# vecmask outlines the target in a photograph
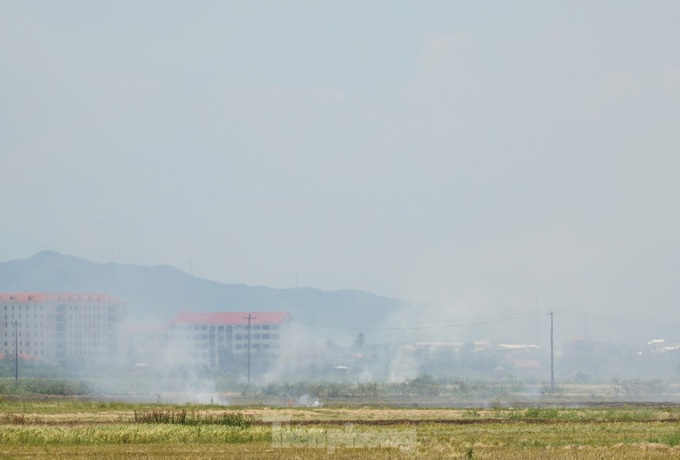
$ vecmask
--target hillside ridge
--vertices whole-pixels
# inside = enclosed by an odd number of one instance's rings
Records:
[[[131,322],[166,322],[180,312],[251,311],[289,311],[298,322],[331,325],[357,318],[363,323],[380,323],[400,307],[401,301],[358,290],[325,291],[311,287],[293,288],[274,288],[241,284],[228,284],[193,276],[169,265],[161,265],[150,267],[121,263],[98,263],[52,251],[41,251],[28,258],[0,262],[0,292],[96,292],[111,295],[128,303],[128,317]]]

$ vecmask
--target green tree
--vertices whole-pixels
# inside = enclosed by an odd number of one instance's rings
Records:
[[[355,348],[360,349],[362,349],[364,345],[365,341],[365,337],[363,333],[361,331],[357,336],[354,342]]]

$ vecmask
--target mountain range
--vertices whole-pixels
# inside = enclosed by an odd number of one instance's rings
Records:
[[[181,312],[205,312],[228,311],[254,312],[263,311],[288,311],[300,324],[332,329],[360,329],[360,325],[376,324],[385,320],[401,306],[401,301],[357,290],[324,291],[308,287],[283,289],[235,284],[227,284],[195,277],[170,266],[147,267],[129,264],[113,263],[100,264],[51,251],[43,251],[25,259],[0,262],[0,292],[93,292],[111,295],[127,303],[129,321],[136,323],[166,322]]]

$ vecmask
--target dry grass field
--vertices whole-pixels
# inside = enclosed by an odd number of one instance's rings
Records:
[[[532,459],[555,458],[562,459],[680,458],[680,408],[673,406],[622,406],[618,407],[455,409],[348,407],[301,408],[231,407],[208,405],[137,404],[93,402],[64,399],[28,400],[0,400],[0,458],[157,458],[184,457],[196,459],[227,458],[359,458],[368,459],[413,458],[492,459],[503,458]]]

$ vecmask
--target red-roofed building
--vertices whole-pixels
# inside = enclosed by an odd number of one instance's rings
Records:
[[[37,361],[38,359],[37,357],[24,353],[19,353],[17,357],[18,357],[19,360],[28,361]],[[0,352],[0,360],[11,359],[15,359],[15,354],[7,355],[4,353]]]
[[[225,312],[203,313],[191,313],[183,312],[169,322],[171,325],[175,324],[180,325],[197,324],[220,325],[248,325],[247,318],[250,314],[252,318],[250,322],[252,326],[264,324],[280,324],[288,318],[292,319],[291,315],[286,312],[260,312],[256,313],[240,312]]]
[[[98,365],[115,366],[123,363],[123,347],[121,341],[120,327],[125,319],[126,307],[125,303],[108,295],[92,293],[0,293],[0,353],[13,356],[16,342],[19,354],[30,355],[48,364],[77,363],[81,365]]]
[[[251,352],[268,352],[277,353],[284,347],[289,335],[290,328],[294,321],[288,312],[237,312],[185,313],[180,314],[169,322],[169,331],[168,338],[172,352],[177,360],[212,367],[218,367],[220,350],[235,353],[246,352],[248,347],[249,336]]]

